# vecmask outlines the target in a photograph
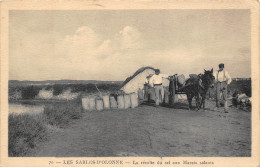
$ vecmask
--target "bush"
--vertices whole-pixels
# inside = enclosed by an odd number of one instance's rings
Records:
[[[71,119],[78,119],[82,116],[82,112],[81,104],[79,104],[75,101],[69,101],[71,102],[63,103],[51,103],[46,105],[43,113],[46,117],[47,121],[48,124],[57,126],[61,128],[63,128],[67,127]]]
[[[230,84],[229,86],[228,84],[228,94],[233,96],[234,98],[234,94],[240,94],[244,93],[248,96],[251,97],[251,80],[238,80],[240,81],[233,80]],[[216,87],[212,88],[210,88],[207,94],[208,97],[215,98],[216,91]]]
[[[42,88],[43,87],[35,86],[27,86],[29,87],[24,87],[22,90],[22,98],[25,99],[34,99],[35,97],[36,96],[37,96],[39,92]]]
[[[16,92],[20,92],[22,100],[23,99],[34,99],[39,93],[39,91],[43,89],[48,90],[53,90],[53,95],[55,96],[60,95],[64,91],[70,89],[72,93],[80,93],[84,92],[90,94],[94,94],[99,93],[95,85],[95,84],[90,83],[88,84],[61,84],[47,85],[49,86],[43,85],[10,85],[9,83],[9,90],[8,95],[9,93],[9,99],[17,99],[12,97],[18,93]],[[98,89],[103,93],[113,92],[117,91],[121,88],[121,84],[119,83],[99,83],[101,84],[97,84]]]
[[[244,93],[248,96],[251,97],[251,80],[243,80],[237,81],[233,80],[230,85],[229,84],[228,90],[233,93],[240,93],[238,94]]]
[[[28,151],[36,146],[37,143],[42,141],[43,139],[47,139],[48,132],[45,126],[48,124],[63,128],[67,127],[72,119],[77,119],[81,118],[82,114],[81,101],[78,99],[73,101],[61,103],[50,102],[45,105],[44,112],[36,115],[24,114],[9,114],[8,127],[8,152],[9,156],[25,156]]]
[[[86,92],[84,91],[91,92],[96,92],[97,90],[94,84],[73,84],[72,86],[71,84],[72,92]]]
[[[22,156],[26,154],[27,153],[29,149],[34,148],[37,142],[42,140],[45,139],[46,129],[44,125],[44,119],[42,115],[43,114],[36,115],[22,114],[16,115],[18,114],[9,114],[8,121],[8,152],[9,156]]]
[[[56,84],[52,86],[54,87],[53,88],[54,92],[53,90],[53,95],[57,96],[58,95],[62,93],[64,89],[65,89],[69,86],[68,85],[62,84]]]

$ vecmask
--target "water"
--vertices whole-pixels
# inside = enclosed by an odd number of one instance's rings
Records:
[[[25,113],[28,114],[38,114],[44,111],[44,105],[35,105],[21,104],[17,104],[9,103],[9,115],[10,113],[19,114]]]

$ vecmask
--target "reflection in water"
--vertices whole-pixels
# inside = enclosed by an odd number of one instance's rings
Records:
[[[38,114],[44,111],[44,105],[33,105],[17,104],[9,104],[9,113],[19,114],[23,113],[30,114]]]

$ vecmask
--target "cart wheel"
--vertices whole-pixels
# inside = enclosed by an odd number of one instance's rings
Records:
[[[172,96],[173,106],[176,102],[176,91],[174,86],[174,90]]]
[[[175,100],[175,93],[176,95],[175,88],[175,82],[173,77],[170,78],[169,89],[169,106],[172,107],[174,106]]]

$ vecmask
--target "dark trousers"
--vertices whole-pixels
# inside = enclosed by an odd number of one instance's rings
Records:
[[[148,84],[145,84],[144,87],[144,99],[148,99],[148,94],[149,96],[148,91],[149,87]]]

